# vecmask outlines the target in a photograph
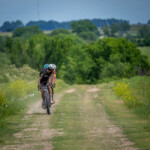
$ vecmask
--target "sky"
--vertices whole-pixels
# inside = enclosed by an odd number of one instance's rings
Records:
[[[20,20],[25,24],[32,20],[33,21],[44,20],[46,21],[53,20],[61,22],[66,21],[85,19],[95,19],[93,18],[102,19],[109,19],[111,18],[128,20],[131,23],[147,23],[147,22],[150,18],[150,0],[0,0],[0,27],[6,21],[10,21],[10,22],[18,20]]]

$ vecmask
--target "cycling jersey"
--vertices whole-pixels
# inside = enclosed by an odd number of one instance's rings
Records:
[[[47,70],[47,69],[43,69],[40,73],[40,75],[38,76],[42,77],[40,81],[41,84],[46,85],[48,81],[50,76],[51,76],[52,72],[48,73]]]

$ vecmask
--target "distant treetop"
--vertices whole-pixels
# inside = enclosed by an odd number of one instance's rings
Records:
[[[52,30],[61,28],[66,29],[70,29],[71,27],[71,23],[74,21],[63,22],[59,22],[51,20],[49,21],[45,21],[41,20],[37,21],[30,21],[25,25],[19,20],[11,22],[8,21],[4,22],[2,26],[0,27],[0,31],[3,32],[11,32],[20,27],[25,26],[27,27],[32,26],[37,26],[42,30]],[[88,20],[92,22],[92,23],[98,27],[108,26],[113,24],[122,23],[129,23],[129,21],[120,19],[116,19],[112,18],[113,19],[86,19]],[[79,21],[81,20],[76,20]],[[83,20],[85,20],[84,18]]]

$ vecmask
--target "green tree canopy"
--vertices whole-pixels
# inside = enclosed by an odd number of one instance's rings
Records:
[[[88,20],[82,20],[78,21],[74,21],[71,23],[72,31],[77,33],[78,34],[82,32],[90,31],[94,33],[99,36],[100,34],[97,27],[90,21]]]
[[[56,29],[52,31],[49,35],[51,36],[55,36],[61,34],[72,34],[66,29],[64,29],[60,28],[62,29]]]
[[[97,40],[100,34],[97,27],[90,21],[88,20],[81,20],[79,21],[74,21],[71,23],[72,31],[72,32],[77,34],[79,36],[85,40],[90,41],[92,41]]]
[[[16,37],[18,38],[8,37],[6,38],[1,45],[2,50],[8,55],[12,63],[19,67],[25,64],[29,64],[33,68],[40,70],[43,69],[44,63],[52,63],[56,64],[57,68],[57,77],[62,79],[69,83],[96,83],[100,80],[102,80],[105,78],[115,78],[130,77],[138,74],[139,67],[145,73],[150,67],[146,57],[142,55],[140,51],[135,44],[132,43],[125,39],[121,38],[106,38],[97,40],[96,42],[94,41],[89,44],[84,40],[78,36],[73,34],[59,34],[55,36],[48,36],[44,34],[35,34],[34,36],[30,37],[27,41],[23,41],[22,38]]]
[[[42,31],[36,26],[32,26],[30,27],[21,27],[16,29],[13,33],[13,37],[22,37],[24,39],[28,39],[33,36],[33,35],[42,33]]]

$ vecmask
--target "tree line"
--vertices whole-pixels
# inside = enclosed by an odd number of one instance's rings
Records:
[[[5,21],[3,24],[0,28],[0,31],[3,32],[11,32],[20,27],[21,27],[25,26],[23,27],[37,26],[40,28],[38,29],[45,30],[52,30],[61,28],[66,29],[70,29],[71,27],[72,22],[73,22],[75,21],[59,22],[51,20],[47,21],[42,20],[38,21],[30,21],[26,24],[25,25],[22,23],[23,22],[19,20],[15,21],[11,21],[13,22]],[[102,27],[106,25],[108,25],[120,23],[124,23],[128,22],[128,21],[120,19],[86,19],[88,20],[92,22],[92,23],[98,27]]]
[[[102,81],[106,79],[114,79],[118,78],[131,77],[138,74],[138,70],[142,70],[143,73],[145,73],[149,70],[150,66],[148,62],[147,57],[142,55],[140,51],[135,44],[124,38],[119,38],[107,37],[99,40],[99,33],[97,27],[89,21],[85,20],[83,21],[73,22],[71,25],[71,32],[65,29],[57,29],[46,35],[37,27],[22,27],[15,30],[12,37],[6,37],[0,38],[0,51],[7,54],[9,56],[11,63],[16,65],[17,67],[21,67],[25,64],[27,64],[33,68],[40,71],[45,63],[53,63],[57,65],[57,77],[64,80],[69,83],[97,83]],[[91,39],[92,34],[95,38]],[[82,36],[86,34],[89,36]]]

